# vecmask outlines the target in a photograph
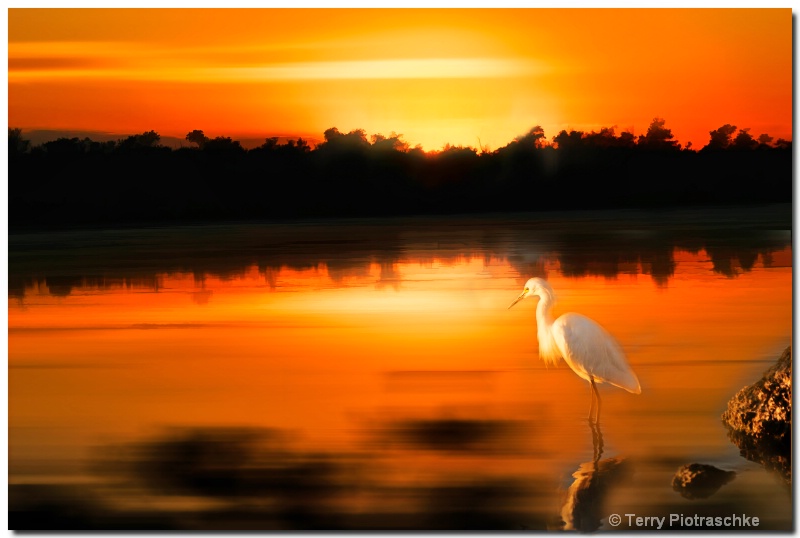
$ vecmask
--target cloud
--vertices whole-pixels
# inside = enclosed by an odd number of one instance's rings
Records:
[[[241,63],[242,49],[236,54],[225,48],[215,51],[216,60],[210,60],[206,49],[204,59],[198,50],[177,47],[166,49],[120,43],[64,42],[9,43],[9,82],[48,79],[99,79],[210,82],[398,79],[510,78],[540,74],[548,70],[544,64],[528,59],[467,57],[457,58],[408,58],[281,62],[226,65],[220,62],[221,58],[237,58]]]
[[[226,79],[267,80],[374,79],[419,79],[442,78],[495,78],[525,76],[543,72],[543,67],[533,62],[509,59],[473,58],[424,58],[422,59],[405,59],[309,62],[278,64],[250,67],[221,68],[209,71]]]

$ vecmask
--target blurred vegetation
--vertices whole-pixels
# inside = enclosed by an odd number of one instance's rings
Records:
[[[301,138],[280,144],[278,138],[267,138],[261,146],[248,150],[230,137],[209,138],[199,129],[186,134],[187,147],[173,149],[160,144],[160,136],[154,130],[115,141],[97,142],[87,138],[61,138],[33,147],[20,129],[9,129],[9,226],[111,225],[200,221],[441,214],[490,212],[790,202],[792,193],[792,142],[762,134],[754,138],[749,129],[727,124],[709,132],[709,143],[699,150],[679,145],[663,118],[655,118],[644,135],[618,134],[613,126],[596,132],[562,131],[549,139],[538,125],[497,150],[447,145],[440,151],[425,152],[419,147],[412,148],[397,134],[368,136],[364,129],[343,133],[334,127],[324,132],[324,141],[313,147]]]

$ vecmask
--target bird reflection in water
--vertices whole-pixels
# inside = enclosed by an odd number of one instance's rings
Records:
[[[572,475],[575,479],[568,489],[566,499],[561,512],[565,530],[576,530],[582,532],[592,532],[601,527],[605,516],[604,505],[610,489],[622,481],[631,474],[630,463],[623,457],[615,457],[601,460],[603,449],[603,438],[599,423],[590,421],[594,452],[592,461],[581,463],[576,471]]]

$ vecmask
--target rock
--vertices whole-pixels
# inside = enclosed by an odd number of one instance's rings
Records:
[[[674,490],[678,492],[684,497],[688,499],[700,499],[709,497],[726,484],[735,478],[736,473],[732,471],[725,471],[710,465],[695,463],[685,465],[678,469],[673,479],[672,485]]]
[[[792,396],[792,351],[790,346],[783,353],[775,365],[765,372],[763,378],[754,384],[739,391],[729,402],[721,418],[728,429],[729,438],[739,447],[741,454],[749,460],[761,463],[768,469],[777,471],[787,483],[791,483],[791,435],[792,423],[791,418]]]

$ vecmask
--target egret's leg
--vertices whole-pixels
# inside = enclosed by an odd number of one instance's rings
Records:
[[[593,394],[597,401],[596,418],[595,422],[599,423],[599,419],[601,406],[601,401],[598,389],[597,388],[593,376],[590,377],[591,386]]]
[[[594,386],[594,378],[590,377],[589,380],[589,391],[590,397],[592,402],[589,407],[589,422],[594,422],[594,417],[596,413],[597,405],[595,402],[596,390]]]

